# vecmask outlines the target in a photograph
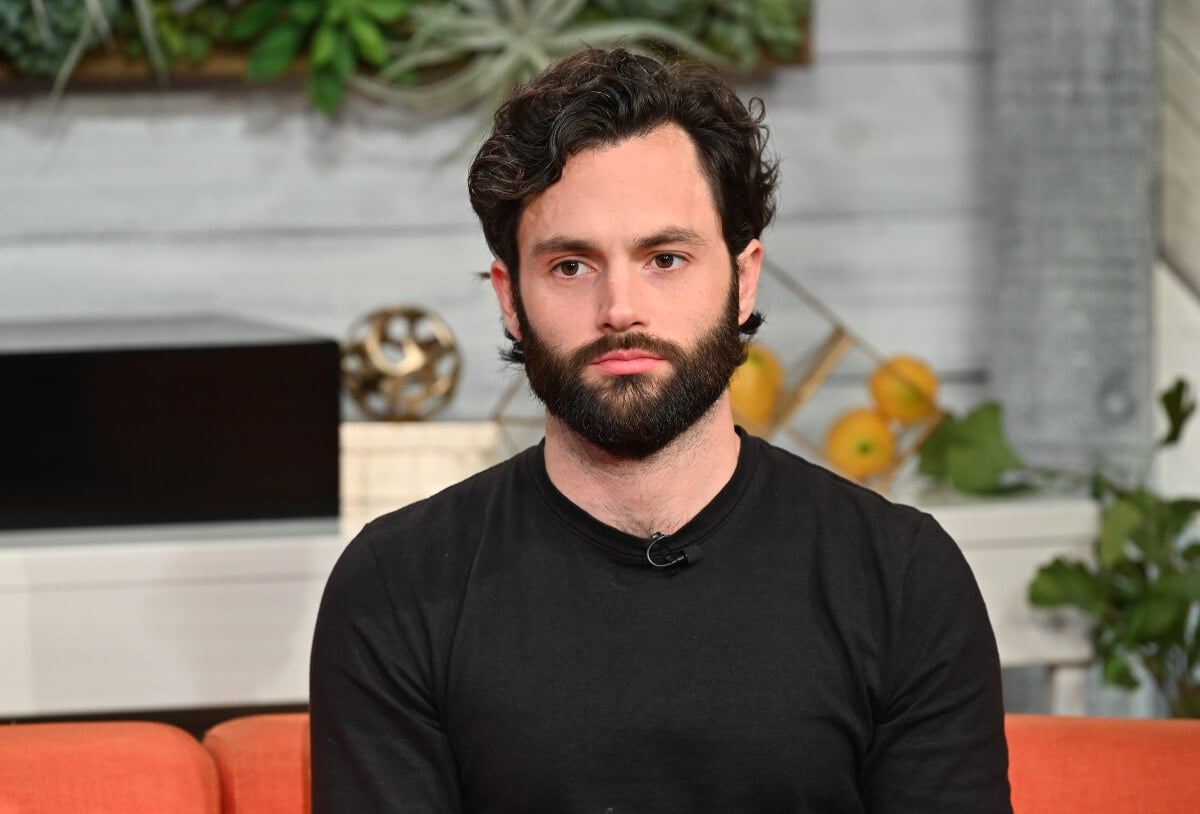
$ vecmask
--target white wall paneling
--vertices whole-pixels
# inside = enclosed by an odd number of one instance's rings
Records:
[[[1200,292],[1200,0],[1165,0],[1162,12],[1160,43],[1162,94],[1162,128],[1161,233],[1164,255],[1178,275],[1187,281],[1193,293]]]
[[[1195,387],[1200,387],[1200,262],[1200,0],[1165,0],[1162,7],[1160,38],[1162,105],[1161,248],[1164,261],[1155,271],[1155,322],[1157,355],[1157,388],[1161,390],[1181,375]],[[1194,420],[1179,447],[1162,453],[1158,473],[1161,487],[1173,494],[1200,494],[1200,429]]]
[[[22,242],[96,235],[128,241],[176,238],[193,234],[257,234],[265,239],[307,231],[428,233],[455,226],[477,228],[466,195],[467,156],[447,154],[477,123],[465,115],[409,130],[396,114],[360,102],[335,126],[306,111],[289,110],[290,98],[266,92],[239,96],[184,92],[164,97],[143,94],[68,96],[54,113],[39,98],[1,101],[0,170],[8,194],[0,204],[0,240]],[[784,69],[742,88],[766,101],[773,148],[783,160],[782,216],[830,217],[844,215],[977,208],[984,199],[976,172],[979,89],[983,67],[972,59],[881,63],[847,61]]]
[[[132,244],[191,236],[253,235],[264,241],[306,232],[388,233],[398,231],[421,234],[453,224],[469,225],[473,216],[466,197],[464,157],[436,160],[469,131],[469,118],[450,118],[414,129],[389,112],[363,103],[353,107],[335,124],[298,106],[298,99],[284,92],[227,93],[187,92],[68,95],[54,112],[39,98],[4,101],[0,138],[0,177],[5,177],[6,197],[0,205],[0,237],[9,242],[100,235]]]
[[[908,0],[900,4],[892,0],[816,0],[814,17],[816,25],[815,46],[822,60],[857,58],[875,61],[884,59],[943,58],[975,57],[987,52],[986,5],[976,0]]]
[[[818,60],[811,68],[783,70],[763,82],[744,85],[746,93],[761,95],[766,105],[773,145],[783,161],[781,216],[829,220],[861,214],[901,214],[915,212],[977,210],[985,204],[980,164],[981,97],[985,66],[972,59],[896,62],[833,61],[827,64]]]
[[[1160,392],[1181,377],[1190,383],[1194,394],[1200,386],[1200,317],[1200,302],[1175,273],[1163,263],[1155,268],[1154,281],[1156,320],[1156,389]],[[1200,497],[1200,421],[1193,417],[1178,445],[1160,452],[1157,461],[1158,486],[1168,495]],[[1155,437],[1160,437],[1167,427],[1160,411]]]

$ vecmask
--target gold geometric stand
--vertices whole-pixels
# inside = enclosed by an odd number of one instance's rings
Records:
[[[794,421],[801,408],[813,398],[851,351],[864,353],[877,366],[885,364],[888,357],[850,329],[838,315],[776,264],[764,259],[762,268],[785,289],[803,302],[819,317],[829,325],[828,333],[812,353],[789,374],[767,425],[750,421],[735,410],[735,419],[754,434],[767,439],[779,433],[793,441],[808,457],[825,462],[823,444],[815,441],[795,426]],[[869,478],[863,479],[863,483],[881,492],[888,490],[902,467],[914,457],[946,413],[936,403],[929,415],[896,435],[897,450],[891,462],[884,470]]]

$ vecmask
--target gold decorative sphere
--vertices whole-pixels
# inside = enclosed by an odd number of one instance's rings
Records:
[[[461,367],[461,359],[454,336],[445,322],[430,312],[415,307],[397,306],[371,312],[355,322],[342,349],[341,366],[343,385],[364,414],[371,419],[401,421],[427,419],[444,409],[454,394]]]

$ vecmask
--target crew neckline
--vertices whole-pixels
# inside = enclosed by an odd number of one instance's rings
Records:
[[[544,438],[540,443],[530,449],[525,461],[526,472],[541,498],[552,512],[574,532],[589,542],[623,561],[639,562],[649,568],[654,567],[646,560],[645,551],[650,539],[628,533],[595,518],[564,495],[551,481],[545,466]],[[741,442],[737,462],[730,478],[713,498],[695,515],[677,531],[662,538],[673,547],[703,543],[725,523],[749,488],[761,457],[763,441],[747,433],[738,425],[736,429]]]

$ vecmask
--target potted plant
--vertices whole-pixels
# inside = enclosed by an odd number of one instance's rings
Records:
[[[1080,488],[1087,483],[1101,513],[1099,532],[1089,561],[1058,558],[1039,569],[1029,588],[1030,603],[1042,608],[1074,607],[1090,618],[1092,643],[1106,683],[1128,689],[1139,687],[1139,669],[1153,681],[1175,717],[1200,718],[1200,531],[1196,526],[1200,498],[1167,498],[1152,488],[1148,479],[1156,453],[1177,444],[1197,404],[1185,381],[1178,380],[1160,396],[1168,427],[1130,483],[1098,471],[1089,477],[1025,464],[1009,443],[1004,431],[1002,406],[994,402],[981,405],[962,418],[948,414],[920,451],[920,472],[963,493],[994,496],[1045,488]]]
[[[1041,607],[1074,606],[1091,620],[1091,636],[1105,683],[1128,689],[1139,687],[1139,665],[1165,699],[1173,717],[1200,718],[1200,537],[1195,526],[1200,498],[1166,498],[1147,485],[1153,453],[1177,443],[1196,405],[1184,382],[1178,381],[1161,398],[1169,426],[1163,438],[1159,440],[1137,479],[1125,485],[1098,473],[1092,480],[1092,496],[1099,502],[1102,513],[1100,531],[1089,563],[1060,557],[1039,569],[1028,590],[1031,603]]]

